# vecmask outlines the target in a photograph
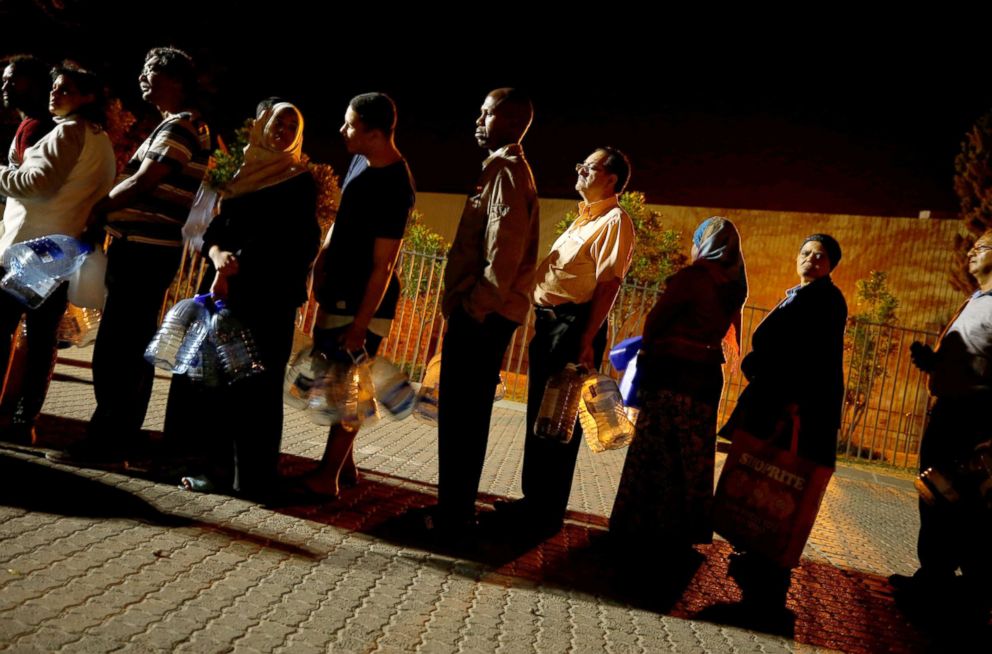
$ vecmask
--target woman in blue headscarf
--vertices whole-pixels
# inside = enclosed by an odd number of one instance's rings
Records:
[[[666,280],[665,290],[647,317],[638,362],[641,406],[635,437],[627,455],[610,521],[610,535],[642,552],[663,550],[669,560],[691,555],[691,544],[712,542],[710,515],[713,495],[717,408],[723,384],[721,365],[726,361],[725,350],[732,350],[734,359],[740,346],[741,311],[747,296],[747,282],[739,235],[733,223],[719,216],[705,220],[693,233],[692,263]]]

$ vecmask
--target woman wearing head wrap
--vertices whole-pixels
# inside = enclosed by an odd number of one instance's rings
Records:
[[[791,409],[799,418],[798,455],[824,466],[834,466],[844,393],[843,370],[844,333],[847,319],[847,306],[841,291],[831,282],[830,273],[841,259],[841,248],[834,238],[825,234],[812,234],[803,241],[796,262],[800,284],[788,290],[785,297],[765,318],[755,330],[751,340],[752,350],[742,361],[741,368],[749,383],[739,396],[735,409],[721,433],[732,437],[734,431],[741,430],[760,438],[778,432],[777,428]],[[736,553],[729,570],[737,579],[743,591],[745,603],[757,604],[769,611],[783,610],[791,572],[755,555]]]
[[[190,490],[221,490],[258,498],[267,496],[275,479],[283,421],[282,379],[292,348],[296,310],[307,298],[307,276],[319,246],[320,230],[316,219],[317,187],[302,158],[303,116],[292,103],[263,103],[252,128],[243,164],[230,183],[221,189],[221,210],[204,234],[202,250],[211,264],[200,292],[212,291],[225,301],[232,314],[251,331],[265,372],[230,385],[211,388],[194,384],[183,377],[174,377],[166,420],[167,443],[201,452],[207,444],[208,475],[182,478],[183,486]]]
[[[693,234],[692,264],[673,275],[646,320],[639,362],[641,410],[637,422],[637,432],[626,459],[610,521],[610,535],[640,551],[674,562],[691,555],[691,544],[712,542],[710,511],[712,502],[716,431],[716,411],[723,383],[721,365],[725,362],[724,341],[735,350],[739,345],[741,310],[747,296],[747,282],[739,235],[731,221],[715,216],[703,222]]]

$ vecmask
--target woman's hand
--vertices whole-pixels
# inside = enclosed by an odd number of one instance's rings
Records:
[[[350,353],[362,350],[365,346],[366,332],[366,328],[359,328],[355,322],[352,322],[348,330],[343,333],[339,341],[342,348]]]
[[[237,258],[234,253],[220,249],[218,246],[214,245],[209,249],[209,256],[217,272],[225,276],[237,275],[239,266]]]
[[[229,290],[227,277],[218,272],[215,277],[210,289],[211,294],[221,299],[227,299]]]

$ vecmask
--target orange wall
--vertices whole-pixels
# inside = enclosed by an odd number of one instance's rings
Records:
[[[783,296],[786,289],[796,284],[795,257],[804,236],[816,232],[827,232],[837,238],[843,249],[843,260],[832,276],[847,298],[851,313],[858,311],[854,298],[855,282],[875,270],[888,272],[891,290],[902,303],[897,313],[902,326],[938,331],[962,299],[947,283],[953,237],[958,229],[958,221],[948,220],[776,212],[751,210],[649,205],[663,216],[665,225],[681,231],[688,251],[692,231],[701,220],[713,215],[725,216],[735,222],[741,233],[751,289],[748,305],[766,308],[772,307]],[[447,194],[419,193],[417,205],[426,223],[450,240],[453,236],[466,196]],[[541,251],[546,252],[553,239],[552,227],[567,211],[575,209],[576,200],[541,199]]]

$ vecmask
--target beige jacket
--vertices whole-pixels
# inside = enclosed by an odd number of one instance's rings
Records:
[[[490,313],[494,312],[514,322],[524,323],[531,304],[530,296],[536,264],[539,233],[539,211],[537,193],[532,173],[520,144],[511,144],[497,150],[483,164],[483,171],[475,194],[467,200],[454,241],[450,250],[444,277],[445,289],[442,305],[443,314],[447,317],[460,305],[472,318],[481,322]]]

